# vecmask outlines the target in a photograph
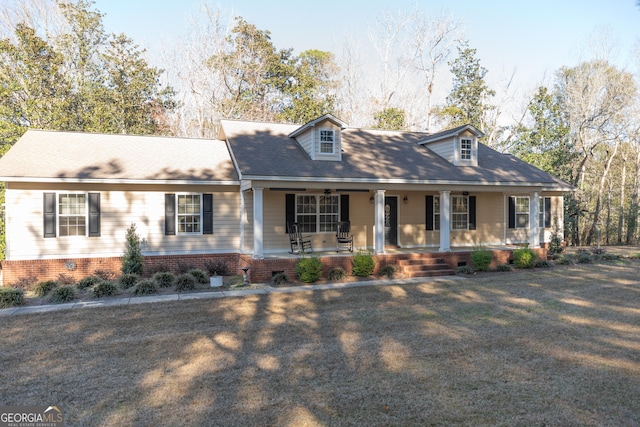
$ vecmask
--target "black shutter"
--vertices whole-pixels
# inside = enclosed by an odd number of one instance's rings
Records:
[[[43,237],[47,238],[56,237],[56,193],[43,193],[43,222],[44,230]]]
[[[295,205],[296,201],[295,194],[286,194],[286,213],[285,218],[286,216],[285,232],[288,233],[288,225],[296,222],[295,213]]]
[[[476,196],[469,196],[469,211],[468,222],[469,220],[468,226],[469,230],[476,230]]]
[[[203,194],[203,234],[213,234],[213,201],[212,194]]]
[[[433,213],[434,205],[433,200],[434,200],[432,195],[427,195],[426,198],[426,230],[432,230],[434,229],[433,224],[434,226],[434,211]]]
[[[551,226],[551,198],[549,197],[545,197],[544,200],[544,228],[550,228]]]
[[[165,235],[176,235],[176,219],[175,198],[175,194],[165,194]]]
[[[515,228],[516,217],[515,208],[515,202],[514,197],[509,197],[508,200],[508,228],[513,229]]]
[[[99,237],[101,233],[100,232],[100,217],[101,213],[100,200],[100,193],[88,193],[89,209],[89,237]]]
[[[340,196],[340,221],[350,221],[349,216],[350,218],[349,211],[349,195],[343,194],[341,195]]]

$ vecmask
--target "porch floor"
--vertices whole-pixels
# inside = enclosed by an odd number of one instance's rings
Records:
[[[418,254],[427,254],[448,253],[446,252],[440,252],[436,247],[422,248],[411,248],[389,247],[385,247],[385,255]],[[310,256],[324,257],[329,256],[351,256],[359,251],[355,248],[353,252],[345,251],[336,252],[335,250],[326,250],[314,251],[307,254]],[[286,251],[281,252],[274,252],[264,255],[264,259],[279,259],[296,258],[300,257],[300,254],[292,254]],[[487,245],[489,246],[482,246],[490,250],[514,250],[518,248],[518,246],[510,245]],[[473,247],[465,246],[463,247],[451,247],[451,252],[473,252]]]

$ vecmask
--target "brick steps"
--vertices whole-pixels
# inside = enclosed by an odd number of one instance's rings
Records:
[[[398,268],[405,276],[410,278],[421,277],[431,277],[438,276],[455,275],[456,271],[450,269],[450,268],[443,258],[419,258],[415,259],[401,259],[397,261]]]

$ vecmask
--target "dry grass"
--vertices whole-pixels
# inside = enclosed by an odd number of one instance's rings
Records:
[[[6,405],[36,404],[61,406],[69,426],[235,425],[246,426],[394,425],[615,426],[640,424],[640,261],[628,260],[521,272],[479,274],[460,280],[262,295],[234,298],[87,309],[5,317],[0,342],[0,403]]]

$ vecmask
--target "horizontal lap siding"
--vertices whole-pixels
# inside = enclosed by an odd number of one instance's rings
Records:
[[[476,230],[451,230],[451,245],[456,246],[466,246],[483,243],[486,244],[499,244],[503,241],[504,229],[504,218],[503,197],[503,193],[472,193],[476,198]]]
[[[92,188],[87,188],[83,191],[99,192],[101,196],[101,237],[65,237],[43,238],[43,189],[33,189],[7,190],[7,233],[10,237],[6,259],[34,259],[68,257],[100,257],[121,256],[125,247],[125,236],[127,228],[134,222],[138,234],[143,240],[143,251],[147,255],[203,252],[223,252],[238,251],[240,246],[239,229],[239,213],[240,209],[238,192],[227,188],[221,188],[226,192],[214,192],[209,188],[201,186],[187,188],[168,188],[164,191],[111,191]],[[188,236],[182,235],[164,236],[164,192],[213,192],[214,223],[214,234]],[[81,189],[48,189],[45,191],[81,191]],[[155,186],[157,190],[163,190]]]

